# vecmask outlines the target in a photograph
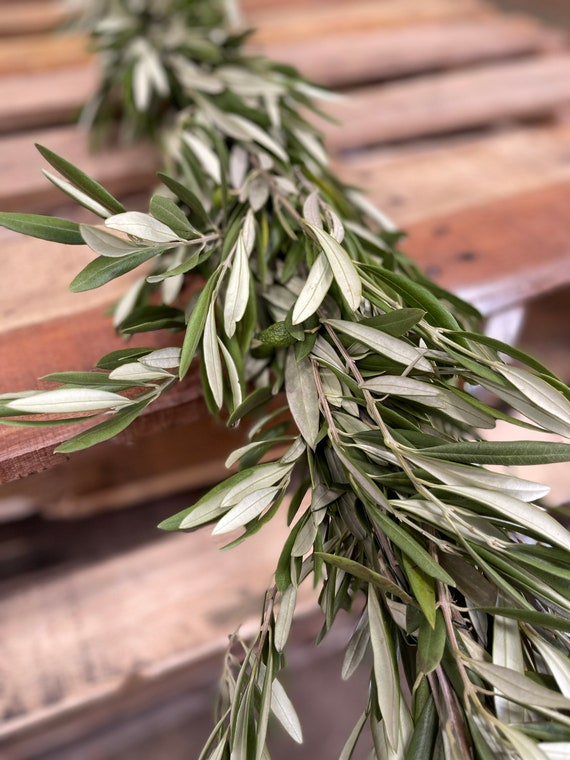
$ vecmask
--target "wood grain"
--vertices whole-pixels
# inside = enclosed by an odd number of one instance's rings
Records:
[[[11,3],[1,8],[0,19],[0,36],[16,35],[24,32],[28,34],[49,31],[62,24],[69,16],[63,4],[54,2],[45,2],[41,0],[27,0],[23,2]]]
[[[92,58],[86,50],[85,38],[79,34],[61,34],[14,37],[3,39],[0,48],[0,75],[19,73],[33,73],[73,65],[78,65]]]
[[[465,138],[456,142],[446,139],[414,143],[409,149],[366,151],[361,155],[349,156],[335,166],[346,181],[364,188],[374,202],[403,227],[425,220],[560,182],[570,180],[570,125],[566,123],[560,125],[502,130],[495,134]]]
[[[323,128],[331,150],[352,150],[359,146],[377,145],[386,142],[416,139],[422,136],[447,133],[496,125],[511,120],[538,119],[570,105],[570,54],[558,54],[541,58],[483,66],[470,70],[449,72],[444,76],[428,75],[407,81],[355,90],[347,101],[326,104],[325,110],[340,122],[340,126],[327,125]]]
[[[561,34],[551,32],[526,17],[490,16],[468,20],[453,20],[442,23],[415,23],[400,28],[380,29],[366,29],[347,36],[345,33],[321,34],[315,39],[280,42],[276,40],[263,51],[271,57],[294,65],[314,81],[334,87],[342,87],[443,69],[475,64],[486,61],[530,54],[560,47],[563,39]]]

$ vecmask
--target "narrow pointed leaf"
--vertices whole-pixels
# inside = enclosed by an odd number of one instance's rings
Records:
[[[0,226],[33,237],[49,241],[72,245],[82,245],[84,241],[77,223],[62,218],[32,214],[0,212]]]

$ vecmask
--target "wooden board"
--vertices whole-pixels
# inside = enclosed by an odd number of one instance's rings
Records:
[[[403,228],[425,220],[560,182],[570,180],[570,124],[563,123],[551,126],[533,127],[501,130],[484,136],[472,135],[453,141],[449,139],[428,141],[397,150],[381,149],[347,157],[334,165],[346,181],[365,189],[371,199]],[[541,255],[537,250],[537,261]]]
[[[0,19],[0,36],[16,35],[25,32],[29,34],[51,30],[62,24],[69,15],[65,8],[63,3],[44,2],[43,0],[28,0],[24,2],[12,3],[1,8]]]
[[[228,635],[246,622],[245,634],[254,630],[259,619],[263,592],[270,583],[286,531],[277,518],[250,542],[230,552],[218,552],[221,543],[204,531],[190,535],[166,535],[150,544],[86,566],[36,574],[33,584],[17,581],[3,585],[0,612],[3,622],[0,631],[0,645],[10,670],[3,674],[2,724],[0,728],[0,741],[60,716],[108,702],[121,692],[126,696],[140,684],[155,682],[188,668],[202,659],[225,650]],[[301,607],[312,607],[312,591],[302,588]]]
[[[343,32],[331,34],[321,34],[315,39],[291,41],[275,41],[264,50],[270,57],[295,65],[309,78],[332,87],[342,87],[432,71],[470,65],[491,60],[531,54],[560,47],[562,43],[562,35],[547,30],[527,17],[489,15],[481,18],[410,24],[405,26],[380,30],[368,28],[348,35]]]
[[[80,64],[92,58],[87,52],[84,37],[76,34],[15,37],[3,39],[0,48],[0,75],[19,73],[30,73],[72,65]]]
[[[449,133],[495,125],[518,119],[536,119],[570,106],[570,54],[565,53],[534,59],[483,66],[470,70],[450,72],[444,76],[428,75],[407,81],[355,90],[346,101],[325,104],[325,110],[342,125],[326,125],[323,130],[332,151],[353,150],[358,147],[416,139],[423,136]]]

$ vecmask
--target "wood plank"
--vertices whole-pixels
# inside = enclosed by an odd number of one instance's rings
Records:
[[[186,535],[163,535],[151,544],[82,568],[67,567],[4,585],[0,610],[4,622],[0,631],[0,644],[8,667],[3,671],[3,723],[0,729],[0,741],[59,716],[89,708],[123,694],[127,697],[131,690],[179,673],[205,658],[224,651],[228,635],[245,621],[247,636],[258,623],[263,590],[269,585],[286,532],[285,526],[276,518],[257,536],[235,551],[219,553],[218,548],[223,542],[211,538],[209,531]],[[312,591],[303,588],[301,606],[312,607]]]
[[[80,64],[71,68],[63,67],[45,71],[35,71],[17,74],[0,75],[0,135],[18,130],[33,128],[38,129],[55,125],[65,124],[73,119],[97,87],[98,77],[95,66]]]
[[[29,0],[25,2],[11,3],[2,9],[0,16],[0,36],[15,35],[25,33],[30,34],[49,31],[62,24],[69,16],[69,12],[63,3],[53,3],[40,0]]]
[[[449,139],[413,146],[410,150],[391,151],[387,150],[367,151],[337,163],[336,168],[345,181],[364,188],[371,199],[400,225],[405,228],[411,224],[527,191],[570,180],[570,123],[552,126],[510,130],[490,135],[461,140],[455,145]]]
[[[487,18],[412,25],[408,27],[360,31],[352,35],[324,34],[316,39],[284,42],[277,41],[269,45],[252,47],[276,59],[291,63],[299,68],[310,78],[331,86],[343,86],[477,63],[485,61],[535,53],[559,47],[563,41],[560,34],[548,31],[528,18],[491,16]],[[93,66],[86,64],[87,55],[79,37],[62,43],[69,56],[69,61],[62,56],[61,45],[57,47],[57,68],[46,71],[46,54],[41,54],[41,68],[23,73],[0,76],[0,133],[33,126],[40,127],[63,122],[74,115],[96,87],[97,73]],[[37,59],[36,41],[27,42],[34,52],[26,58],[26,64]],[[0,75],[3,69],[0,51]]]
[[[92,57],[86,51],[85,38],[79,34],[61,34],[7,38],[2,40],[0,47],[0,75],[39,72],[60,67],[71,66],[87,61]]]
[[[338,4],[303,7],[302,12],[294,6],[290,9],[284,6],[272,6],[252,14],[252,22],[257,29],[255,40],[259,43],[266,44],[288,40],[316,38],[323,35],[337,33],[350,34],[372,28],[381,28],[406,25],[412,23],[448,20],[454,18],[476,18],[493,12],[489,4],[476,0],[431,0],[427,2],[420,0],[357,0],[351,3],[349,12]]]
[[[384,30],[368,29],[350,34],[321,34],[317,39],[278,42],[267,46],[264,52],[272,58],[292,64],[313,80],[329,86],[342,87],[460,66],[471,65],[485,61],[524,55],[561,47],[563,42],[562,34],[549,31],[528,17],[510,16],[491,16],[482,18],[410,25],[405,27]]]
[[[409,237],[403,248],[436,281],[471,301],[485,314],[492,314],[570,283],[570,218],[568,214],[568,199],[570,195],[570,182],[562,182],[552,186],[484,204],[478,207],[430,219],[412,226],[409,231]]]
[[[345,101],[325,104],[326,111],[340,122],[342,126],[326,125],[323,130],[330,148],[337,151],[394,141],[403,141],[429,135],[448,133],[477,128],[507,121],[544,117],[557,112],[570,104],[570,54],[565,53],[529,60],[482,66],[469,71],[449,72],[446,76],[430,75],[406,81],[352,91],[350,98]]]
[[[0,137],[0,167],[4,181],[0,190],[0,209],[5,210],[45,210],[61,204],[65,196],[41,174],[41,166],[47,166],[35,148],[35,143],[39,143],[64,156],[100,181],[113,193],[121,195],[147,190],[154,182],[158,164],[156,150],[153,146],[144,143],[128,146],[117,146],[95,152],[90,151],[88,135],[74,126],[35,132]]]

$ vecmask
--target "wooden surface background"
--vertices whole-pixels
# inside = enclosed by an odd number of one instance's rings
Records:
[[[0,757],[11,759],[156,758],[157,724],[165,722],[181,740],[168,759],[187,758],[190,736],[182,727],[213,680],[225,638],[242,620],[254,627],[261,594],[270,577],[285,528],[277,524],[240,550],[220,554],[207,531],[189,536],[158,536],[154,524],[196,498],[192,491],[222,476],[225,456],[237,439],[206,418],[195,376],[118,440],[66,459],[51,454],[64,432],[0,430],[0,646],[2,671]],[[326,106],[343,125],[323,128],[335,167],[346,180],[360,186],[409,233],[404,248],[437,281],[469,297],[487,314],[496,314],[570,284],[570,219],[567,211],[570,185],[570,56],[567,38],[527,17],[499,14],[481,0],[353,0],[348,13],[343,0],[246,0],[246,18],[259,29],[252,40],[253,48],[294,64],[317,81],[342,89],[346,99]],[[66,214],[64,199],[41,175],[42,161],[32,145],[38,141],[65,155],[122,197],[141,205],[153,186],[158,157],[148,144],[91,155],[86,137],[71,121],[96,81],[96,67],[79,36],[50,32],[61,19],[60,7],[50,0],[0,1],[0,209]],[[123,289],[128,279],[89,294],[69,294],[67,283],[91,257],[87,250],[44,243],[1,231],[2,273],[0,280],[0,392],[35,387],[37,377],[52,370],[89,369],[101,354],[118,345],[104,311]],[[277,758],[316,757],[310,743],[305,756],[286,743]],[[309,592],[302,609],[314,609]]]

